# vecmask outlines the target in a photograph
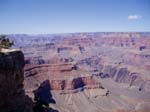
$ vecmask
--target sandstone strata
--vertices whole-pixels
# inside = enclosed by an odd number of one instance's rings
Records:
[[[132,33],[124,32],[115,33],[111,32],[109,33],[101,32],[103,33],[96,32],[94,33],[78,33],[70,34],[36,35],[9,35],[11,39],[15,40],[16,46],[14,47],[20,47],[25,55],[25,87],[26,93],[32,96],[34,90],[38,88],[41,83],[46,80],[49,80],[52,92],[53,95],[56,101],[56,105],[52,105],[60,111],[75,112],[84,112],[82,111],[91,112],[116,112],[120,111],[127,112],[131,112],[140,111],[140,109],[145,111],[147,107],[144,102],[150,102],[150,98],[149,94],[150,90],[150,75],[149,77],[150,69],[150,32],[130,32]]]

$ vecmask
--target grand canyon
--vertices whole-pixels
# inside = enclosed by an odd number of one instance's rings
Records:
[[[27,102],[33,101],[37,93],[42,91],[43,94],[42,99],[46,101],[53,110],[49,111],[60,112],[149,112],[150,108],[150,32],[90,32],[88,33],[74,33],[52,34],[31,35],[23,34],[11,34],[6,36],[15,42],[13,48],[23,52],[24,58],[20,63],[24,62],[24,66],[21,68],[24,73],[24,82],[22,78],[24,88],[24,94],[29,97],[32,98]],[[48,98],[48,92],[51,95]],[[0,60],[1,63],[4,62]]]

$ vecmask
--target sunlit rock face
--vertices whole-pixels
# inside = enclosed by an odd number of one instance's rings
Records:
[[[51,105],[61,112],[65,111],[68,112],[84,112],[82,111],[91,112],[133,112],[137,111],[148,112],[148,105],[150,101],[150,58],[150,33],[148,32],[140,33],[136,32],[130,33],[110,33],[84,33],[64,34],[42,35],[7,35],[16,42],[15,47],[19,47],[23,52],[25,56],[25,67],[24,69],[25,81],[24,81],[26,93],[33,97],[33,91],[38,88],[41,83],[46,80],[49,80],[51,90],[52,94],[56,101],[56,105]]]
[[[24,61],[24,57],[22,52],[18,50],[2,50],[0,53],[0,111],[3,112],[32,112],[32,100],[27,96],[25,94],[23,86],[24,76],[24,71],[23,69],[25,64]]]

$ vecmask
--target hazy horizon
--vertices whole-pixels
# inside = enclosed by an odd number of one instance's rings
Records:
[[[71,34],[84,33],[150,33],[150,31],[123,31],[125,32],[122,31],[118,32],[116,31],[112,32],[108,31],[104,32],[96,32],[92,31],[94,32],[72,32],[66,33],[68,32],[60,33],[6,33],[8,34],[4,33],[1,33],[1,35],[53,35],[57,34],[55,35],[59,34],[57,35],[62,34]]]

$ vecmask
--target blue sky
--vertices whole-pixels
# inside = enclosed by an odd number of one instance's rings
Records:
[[[115,32],[126,31],[124,32],[131,31],[150,31],[150,0],[0,0],[0,34],[24,33],[31,34],[57,33],[83,32]]]

